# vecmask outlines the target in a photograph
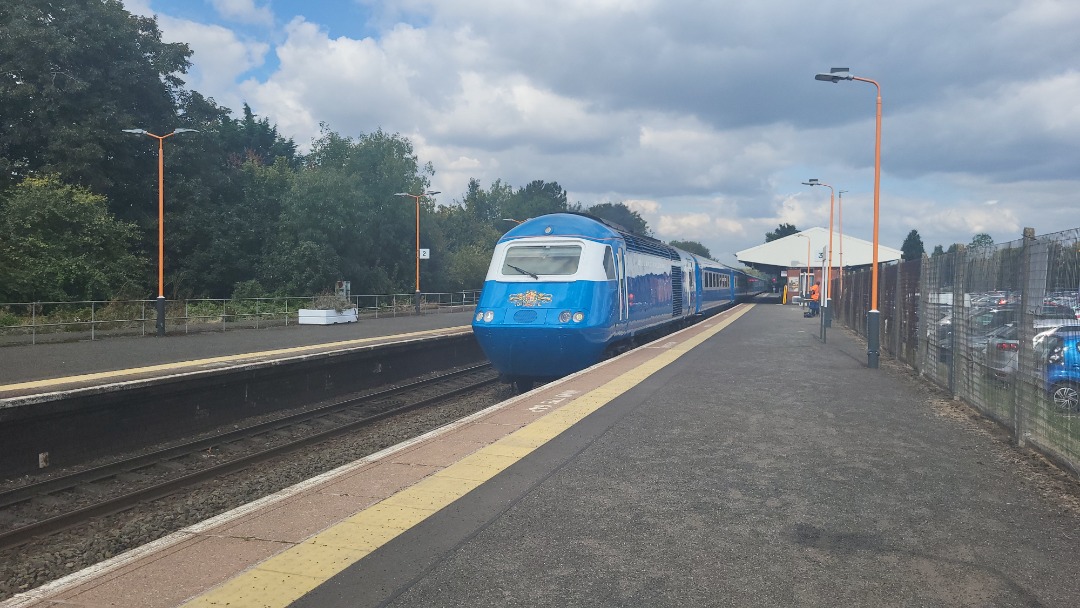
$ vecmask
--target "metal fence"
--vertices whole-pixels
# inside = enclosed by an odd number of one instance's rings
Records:
[[[119,301],[35,302],[31,303],[0,303],[0,345],[28,344],[99,339],[115,336],[155,335],[156,311],[155,300],[125,300]],[[298,325],[298,310],[305,308],[315,308],[315,296],[221,299],[167,300],[165,320],[167,333],[187,333]],[[416,315],[415,294],[390,294],[354,295],[347,298],[358,310],[358,318]],[[448,293],[421,293],[421,315],[474,309],[479,296],[479,289]]]
[[[1080,474],[1080,407],[1075,402],[1080,376],[1080,228],[1037,237],[1029,228],[1022,239],[977,249],[960,247],[954,252],[882,267],[879,274],[882,352],[915,368],[922,375],[1009,429],[1019,443],[1031,445]],[[836,308],[836,319],[865,337],[870,295],[870,271],[846,275]]]

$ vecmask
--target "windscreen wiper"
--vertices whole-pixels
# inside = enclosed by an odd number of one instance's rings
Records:
[[[514,265],[507,263],[506,266],[515,270],[522,274],[528,275],[537,280],[539,279],[538,275],[532,272],[526,270]]]

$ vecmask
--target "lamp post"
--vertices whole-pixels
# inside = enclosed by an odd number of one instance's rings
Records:
[[[838,268],[839,276],[839,280],[838,299],[843,299],[844,295],[843,288],[844,269],[843,260],[843,240],[842,217],[842,195],[848,191],[841,190],[837,192],[838,202],[838,230],[840,235],[839,258],[839,264]]]
[[[828,252],[827,260],[828,264],[825,274],[823,278],[824,283],[823,304],[822,322],[825,327],[831,327],[831,315],[830,311],[831,291],[831,275],[833,248],[833,224],[835,191],[833,187],[814,178],[802,183],[803,185],[814,186],[824,186],[830,188],[830,208],[829,229]]]
[[[137,128],[135,129],[122,129],[123,132],[146,136],[157,139],[159,144],[158,155],[159,181],[158,214],[158,292],[156,303],[156,332],[158,336],[165,336],[165,300],[163,292],[163,269],[164,261],[163,250],[164,232],[163,225],[164,221],[163,214],[164,207],[163,198],[163,140],[179,133],[192,132],[198,132],[194,129],[178,128],[174,129],[171,133],[161,136],[153,134],[143,129]]]
[[[416,244],[415,253],[416,257],[415,262],[415,312],[419,315],[421,311],[420,269],[420,210],[419,201],[422,197],[435,195],[441,193],[438,191],[432,191],[428,190],[421,194],[416,195],[405,193],[395,193],[395,196],[409,197],[414,199],[416,207]]]
[[[807,234],[799,233],[794,236],[808,239],[807,240],[807,262],[806,279],[803,290],[803,298],[805,299],[807,293],[808,293],[810,285],[810,276],[811,271],[810,260],[811,239]]]
[[[877,90],[876,107],[875,153],[874,196],[872,246],[872,270],[871,309],[868,313],[867,320],[868,352],[868,368],[879,368],[880,342],[880,312],[878,308],[878,266],[880,191],[880,167],[882,106],[881,89],[879,83],[873,80],[851,75],[848,68],[831,68],[830,73],[819,73],[814,76],[816,80],[836,83],[842,80],[854,80],[873,84]]]

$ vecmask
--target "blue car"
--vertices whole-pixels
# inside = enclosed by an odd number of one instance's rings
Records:
[[[1046,373],[1046,390],[1057,407],[1067,412],[1080,412],[1080,337],[1080,327],[1068,326],[1047,331],[1036,336],[1035,345],[1037,356],[1045,357]]]

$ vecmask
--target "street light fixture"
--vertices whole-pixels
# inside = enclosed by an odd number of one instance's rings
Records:
[[[415,264],[415,312],[419,315],[421,311],[420,269],[420,211],[419,200],[426,196],[430,196],[441,193],[438,191],[432,191],[428,190],[421,194],[416,195],[405,193],[395,193],[395,196],[409,197],[415,199],[416,209],[416,248],[415,253],[416,257]]]
[[[872,268],[871,309],[868,313],[867,320],[868,352],[868,368],[879,368],[880,342],[880,312],[878,308],[878,266],[880,191],[880,166],[882,106],[881,89],[879,83],[873,80],[851,75],[848,68],[832,68],[828,74],[819,73],[814,76],[816,80],[836,83],[842,80],[851,80],[865,82],[875,85],[877,93],[876,106],[875,156],[874,198],[872,244]]]
[[[830,208],[829,229],[828,252],[828,265],[824,279],[823,308],[825,309],[822,314],[822,322],[824,327],[831,327],[831,313],[829,308],[831,299],[831,270],[833,266],[832,260],[833,250],[833,223],[835,191],[832,185],[821,182],[818,179],[814,178],[802,183],[803,185],[814,186],[824,186],[830,188]]]
[[[189,132],[197,132],[197,130],[184,128],[176,128],[171,133],[161,136],[156,135],[140,128],[134,129],[122,129],[123,132],[139,135],[144,135],[157,139],[159,144],[158,155],[159,181],[158,230],[158,296],[156,302],[156,332],[158,336],[165,336],[165,300],[163,292],[163,271],[164,261],[163,250],[164,232],[163,225],[164,221],[163,212],[164,208],[163,197],[163,140],[177,134]]]

